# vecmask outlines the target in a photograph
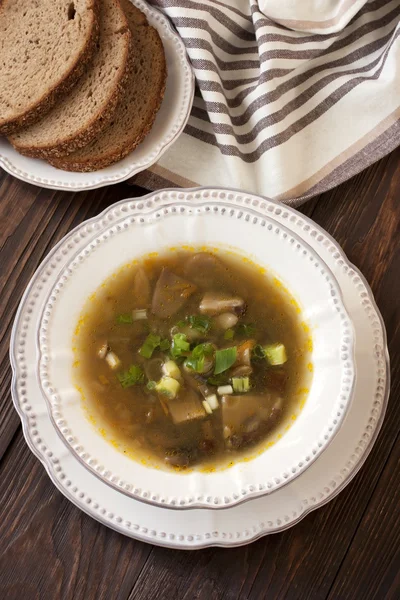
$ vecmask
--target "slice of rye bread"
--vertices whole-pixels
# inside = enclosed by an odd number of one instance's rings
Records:
[[[82,74],[95,52],[98,35],[98,5],[96,0],[1,0],[0,5],[0,134],[10,134],[18,128],[32,123],[48,111],[62,94],[68,93]]]
[[[129,63],[131,35],[124,12],[118,0],[100,0],[100,31],[98,43],[98,49],[90,66],[69,94],[61,100],[41,119],[35,124],[20,130],[9,136],[9,140],[18,151],[27,156],[41,158],[66,155],[86,145],[103,129],[107,126],[113,115],[124,89],[129,73],[130,61]]]
[[[156,30],[148,24],[144,15],[127,0],[121,0],[132,34],[135,54],[133,68],[127,83],[125,94],[117,108],[111,123],[104,131],[87,146],[65,157],[49,159],[50,164],[58,168],[70,171],[89,172],[104,168],[122,159],[134,149],[144,138],[151,128],[160,105],[164,94],[166,78],[166,62],[162,42]]]

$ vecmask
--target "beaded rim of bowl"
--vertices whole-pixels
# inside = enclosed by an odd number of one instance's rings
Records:
[[[135,499],[170,508],[226,508],[272,492],[285,485],[298,476],[314,461],[329,444],[337,433],[349,407],[355,379],[354,356],[354,337],[351,323],[343,303],[340,290],[335,278],[325,263],[304,241],[268,216],[262,214],[254,207],[238,207],[231,203],[223,191],[210,195],[205,191],[195,194],[176,191],[168,194],[162,207],[146,205],[141,212],[131,215],[130,210],[137,210],[137,206],[117,205],[107,212],[98,232],[85,247],[77,252],[64,269],[49,294],[43,310],[38,339],[40,354],[39,378],[42,391],[47,401],[51,419],[64,442],[85,467],[109,485]],[[340,351],[340,363],[341,375],[340,390],[328,420],[322,428],[318,437],[297,461],[267,480],[250,482],[223,496],[201,492],[184,496],[166,495],[138,486],[137,482],[125,479],[89,451],[84,440],[79,438],[63,412],[63,406],[59,392],[49,373],[52,362],[48,336],[53,311],[69,278],[74,276],[76,269],[107,240],[132,227],[139,227],[178,215],[193,215],[202,214],[218,214],[228,219],[241,219],[255,226],[264,228],[267,234],[279,236],[291,252],[297,252],[303,260],[311,263],[327,285],[327,295],[331,309],[337,312],[341,321]],[[80,230],[89,234],[93,229],[84,223]],[[73,246],[80,242],[80,236],[75,236]]]

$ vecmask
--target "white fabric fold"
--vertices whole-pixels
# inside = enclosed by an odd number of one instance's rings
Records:
[[[154,167],[136,178],[136,182],[151,189],[168,186],[213,185],[230,186],[280,199],[291,204],[297,204],[340,183],[380,158],[400,143],[400,0],[372,0],[360,2],[361,8],[341,31],[321,35],[292,30],[267,17],[260,9],[261,5],[270,9],[282,7],[282,16],[289,14],[289,4],[298,6],[298,16],[307,15],[306,10],[325,5],[325,17],[339,2],[265,0],[159,0],[152,0],[170,18],[184,41],[196,75],[197,88],[191,115],[183,133]]]
[[[262,13],[269,18],[282,25],[293,30],[318,34],[328,34],[338,32],[342,30],[367,2],[367,0],[259,0],[259,8]]]

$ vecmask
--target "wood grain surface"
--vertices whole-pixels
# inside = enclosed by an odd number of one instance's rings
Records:
[[[146,190],[125,184],[77,194],[42,189],[22,183],[0,170],[0,542],[0,599],[9,600],[114,600],[245,600],[272,599],[387,600],[400,598],[400,242],[400,149],[343,185],[308,202],[301,210],[321,225],[339,241],[352,262],[360,268],[370,283],[386,324],[392,365],[392,391],[386,418],[375,446],[361,471],[339,496],[322,508],[310,514],[293,528],[237,549],[211,549],[188,552],[163,549],[129,539],[105,527],[78,510],[55,489],[42,466],[27,448],[10,395],[11,371],[8,354],[9,339],[14,315],[23,292],[32,275],[48,251],[73,227],[122,198],[142,195]]]

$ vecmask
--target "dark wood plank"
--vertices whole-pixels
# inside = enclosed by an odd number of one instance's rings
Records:
[[[7,600],[46,600],[50,599],[93,600],[125,600],[151,549],[150,545],[131,540],[103,526],[80,511],[60,494],[51,483],[41,464],[30,452],[20,430],[1,464],[0,471],[0,496],[2,500],[0,526],[0,598]]]
[[[13,408],[9,392],[11,373],[8,356],[9,339],[15,313],[24,290],[34,272],[50,249],[69,231],[82,221],[99,213],[109,205],[123,198],[142,195],[145,190],[123,184],[109,188],[74,194],[43,189],[25,184],[3,173],[0,183],[0,221],[2,225],[0,231],[0,459],[19,425],[19,420]]]
[[[342,598],[349,600],[373,600],[377,599],[394,600],[399,599],[400,581],[400,551],[398,522],[400,502],[400,438],[398,438],[394,449],[386,465],[369,506],[358,528],[350,549],[341,567],[328,597],[331,600]]]

